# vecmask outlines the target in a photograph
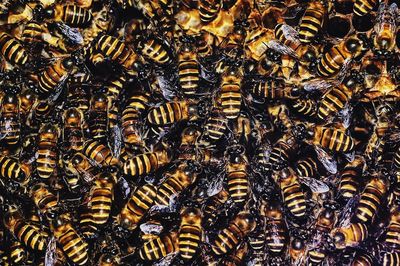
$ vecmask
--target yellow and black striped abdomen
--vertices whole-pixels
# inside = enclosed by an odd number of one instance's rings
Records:
[[[116,61],[124,65],[125,62],[132,56],[133,52],[130,48],[129,50],[124,43],[118,39],[112,36],[108,35],[102,35],[99,39],[96,45],[96,47],[102,54],[103,55],[110,58],[111,60]]]
[[[390,223],[384,236],[383,241],[385,246],[394,250],[399,251],[400,251],[400,223]]]
[[[363,16],[367,14],[371,11],[372,11],[375,6],[378,2],[378,0],[357,0],[354,2],[353,11],[357,16]]]
[[[118,160],[112,156],[111,150],[106,146],[99,142],[95,140],[92,140],[85,142],[82,151],[86,156],[95,161],[101,165],[114,165],[118,163]]]
[[[92,13],[87,9],[80,7],[76,5],[65,5],[63,8],[63,12],[62,21],[66,24],[72,26],[81,26],[85,24],[86,24],[92,20]]]
[[[19,182],[23,182],[27,177],[25,173],[22,170],[17,159],[11,157],[1,156],[0,157],[0,175],[5,178],[14,180]]]
[[[94,220],[93,217],[91,210],[89,209],[82,213],[79,218],[80,231],[85,238],[90,238],[94,236],[98,229]]]
[[[325,260],[326,254],[322,248],[315,248],[317,249],[313,249],[309,251],[308,252],[308,263],[311,263],[311,265],[318,265],[322,263]]]
[[[0,120],[0,134],[4,136],[3,140],[5,144],[10,145],[14,145],[18,143],[20,138],[21,130],[21,122],[19,118],[19,114],[17,113],[12,112],[12,113],[3,112],[1,117]]]
[[[123,173],[130,176],[134,177],[138,177],[149,173],[154,171],[158,169],[159,165],[158,163],[158,159],[156,153],[144,153],[129,159],[124,163],[123,168]]]
[[[317,107],[315,102],[311,99],[298,99],[294,101],[295,102],[291,106],[296,112],[307,117],[315,117],[317,113]]]
[[[337,44],[336,46],[332,47],[328,52],[324,53],[317,65],[317,71],[320,76],[326,77],[330,77],[336,75],[342,67],[345,61],[348,57],[339,47]]]
[[[339,86],[341,87],[335,87],[333,88],[327,93],[323,96],[318,109],[318,118],[321,120],[325,120],[331,115],[337,113],[343,109],[348,101],[350,100],[351,94],[350,90],[346,87],[343,85]]]
[[[242,237],[240,233],[240,229],[236,226],[234,225],[230,225],[229,227],[222,230],[217,236],[212,247],[213,252],[218,255],[226,254],[228,252],[234,248],[239,244],[242,239]]]
[[[270,251],[270,252],[275,253],[279,253],[283,252],[285,248],[288,241],[287,240],[286,233],[287,235],[286,229],[283,225],[283,220],[273,220],[267,223],[267,230],[265,235],[266,237],[266,245]]]
[[[325,8],[320,1],[311,2],[307,8],[300,24],[299,37],[300,41],[304,43],[310,43],[321,30],[324,19],[325,13]]]
[[[386,266],[393,266],[400,265],[400,252],[398,251],[392,251],[390,252],[384,252],[384,254],[382,256],[383,264],[381,265]]]
[[[95,224],[99,225],[103,225],[107,222],[110,215],[111,211],[113,196],[113,191],[109,188],[100,188],[98,187],[93,190],[91,197],[90,204],[89,202],[92,215],[92,218]]]
[[[230,195],[230,196],[235,203],[242,203],[247,200],[249,193],[249,189],[250,191],[248,176],[246,172],[244,171],[236,171],[228,173],[227,181],[228,185],[228,191]]]
[[[372,222],[381,205],[383,199],[383,195],[381,191],[373,187],[369,186],[368,185],[361,195],[361,197],[356,210],[355,215],[357,219],[361,222],[366,223],[368,224]]]
[[[279,166],[283,163],[289,162],[288,161],[291,156],[292,148],[286,143],[284,141],[280,141],[275,145],[271,151],[269,159],[269,163],[273,166]]]
[[[179,245],[179,249],[180,255],[183,259],[188,260],[192,259],[196,253],[200,245],[202,233],[202,229],[199,226],[195,225],[188,225],[190,224],[181,226],[179,234],[179,239],[178,241]]]
[[[21,38],[23,42],[28,43],[38,43],[42,42],[42,35],[44,32],[43,28],[42,27],[39,23],[31,21],[26,24],[22,33],[22,37]]]
[[[72,227],[73,226],[69,225],[67,230],[60,235],[56,236],[61,246],[65,253],[71,261],[78,265],[86,265],[88,258],[88,249],[87,245]]]
[[[169,52],[159,40],[155,38],[149,38],[139,43],[139,48],[141,52],[144,56],[158,64],[162,65],[164,64],[168,64],[172,62],[172,57],[171,57]]]
[[[223,112],[228,119],[236,119],[239,115],[241,109],[242,101],[242,97],[240,89],[240,84],[234,83],[224,83],[221,87],[221,93],[220,97],[222,109]]]
[[[14,266],[15,265],[20,265],[24,264],[27,258],[27,253],[25,249],[21,243],[17,241],[13,241],[11,244],[10,249],[10,259]]]
[[[46,247],[46,239],[43,234],[40,233],[37,228],[33,226],[22,221],[18,221],[16,225],[14,227],[13,232],[16,237],[20,242],[34,250],[41,251],[43,251]]]
[[[187,110],[184,110],[188,107],[187,106],[184,102],[170,102],[154,108],[150,110],[147,117],[150,124],[157,125],[169,125],[188,118],[187,115]]]
[[[15,65],[23,66],[28,60],[28,54],[25,49],[17,40],[6,33],[4,33],[4,32],[0,34],[0,49],[1,53],[6,60],[12,64],[17,64]]]
[[[317,173],[318,169],[318,165],[316,161],[312,158],[311,157],[307,157],[307,158],[300,160],[297,162],[296,167],[295,169],[298,175],[298,176],[305,177],[314,177]]]
[[[39,176],[40,177],[46,179],[50,178],[53,173],[55,168],[57,164],[57,152],[56,145],[53,143],[46,141],[41,141],[38,145],[38,156],[36,161],[37,167],[37,172]]]
[[[287,186],[281,186],[283,199],[287,207],[292,214],[297,217],[303,217],[306,213],[306,204],[304,192],[301,189],[299,182],[293,182]]]
[[[338,194],[339,192],[340,196],[346,199],[350,199],[352,198],[358,193],[360,184],[359,179],[360,178],[359,174],[360,174],[358,170],[351,167],[346,167],[340,176],[340,180],[338,190]]]
[[[198,3],[198,7],[200,15],[200,18],[203,23],[207,24],[215,19],[217,16],[221,6],[219,2],[214,0],[200,0]]]
[[[163,258],[169,254],[176,251],[178,249],[177,234],[176,232],[172,232],[170,233],[156,238],[151,240],[144,244],[144,245],[139,251],[140,258],[143,260],[153,261],[156,260]]]
[[[193,59],[187,59],[179,62],[178,69],[179,80],[182,90],[182,92],[186,97],[191,98],[195,98],[198,87],[199,79],[200,72],[199,74],[199,65],[197,61]]]
[[[352,138],[344,132],[344,131],[333,128],[323,128],[322,127],[320,136],[316,140],[317,143],[323,147],[332,151],[339,152],[346,152],[351,151],[354,147],[354,142]]]
[[[41,94],[42,93],[43,94],[52,93],[60,83],[66,76],[68,74],[67,70],[63,65],[60,59],[59,61],[54,64],[53,64],[48,67],[42,72],[39,75],[38,87]]]
[[[91,133],[93,139],[96,139],[101,141],[106,139],[107,135],[108,125],[108,113],[110,112],[104,111],[100,111],[97,110],[89,112],[89,129]]]

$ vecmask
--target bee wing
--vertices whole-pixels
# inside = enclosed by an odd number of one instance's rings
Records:
[[[84,181],[88,183],[92,182],[95,178],[95,176],[91,173],[85,170],[81,169],[77,169],[77,170],[79,174],[84,180]]]
[[[54,93],[48,98],[49,104],[54,104],[60,96],[64,90],[64,86],[66,83],[68,79],[69,75],[69,73],[67,73],[61,78],[59,83],[55,89]]]
[[[49,241],[46,249],[45,258],[45,266],[54,266],[57,260],[56,244],[56,240],[54,236],[52,236]]]
[[[291,26],[286,24],[282,24],[282,31],[284,35],[284,37],[288,40],[293,41],[291,42],[296,42],[300,43],[299,36],[298,32],[292,27]]]
[[[210,197],[215,195],[219,193],[223,188],[223,176],[221,175],[217,175],[217,178],[213,179],[210,183],[207,189],[207,195]]]
[[[310,177],[299,177],[303,184],[307,185],[311,190],[312,192],[317,193],[324,193],[329,191],[330,189],[328,185],[324,182]]]
[[[279,42],[275,40],[270,40],[272,41],[268,41],[268,43],[264,43],[267,47],[276,51],[279,53],[286,55],[286,54],[292,57],[296,58],[298,57],[295,51],[291,48],[287,46],[282,44]]]
[[[128,183],[124,177],[119,177],[121,178],[117,181],[120,183],[120,186],[122,190],[124,198],[125,199],[130,195],[131,191],[131,189]]]
[[[355,151],[347,153],[344,154],[345,158],[348,162],[353,162],[355,158]]]
[[[332,174],[336,174],[337,172],[337,163],[335,159],[326,151],[320,146],[318,145],[314,145],[314,148],[316,152],[318,159],[323,165],[328,172]]]
[[[153,264],[153,266],[167,266],[171,265],[171,264],[174,259],[178,254],[180,252],[175,252],[171,253],[166,256],[159,261]]]
[[[347,203],[341,212],[339,213],[337,222],[337,226],[334,227],[347,227],[350,225],[352,216],[353,216],[353,212],[355,207],[356,206],[359,199],[359,194],[358,196],[351,198]]]
[[[303,83],[303,89],[309,92],[318,91],[322,91],[322,92],[326,91],[331,87],[335,85],[333,81],[331,80],[323,79],[319,78],[315,78],[315,79],[310,80]]]
[[[70,43],[78,45],[83,45],[84,41],[82,36],[78,29],[77,28],[73,28],[63,23],[58,22],[58,23],[55,24],[58,29],[59,29],[61,33]]]
[[[111,129],[111,137],[112,141],[111,145],[112,149],[111,150],[114,157],[119,158],[121,152],[122,146],[122,131],[118,124]]]
[[[143,233],[148,234],[154,234],[159,235],[163,229],[163,226],[159,224],[157,224],[150,222],[148,222],[140,225],[140,229]]]
[[[353,109],[351,105],[348,103],[346,103],[345,107],[339,112],[339,116],[341,119],[343,123],[344,128],[346,128],[347,129],[350,125],[351,121],[351,117]]]
[[[349,71],[352,62],[352,58],[347,58],[344,62],[338,73],[337,78],[337,80],[341,82]]]

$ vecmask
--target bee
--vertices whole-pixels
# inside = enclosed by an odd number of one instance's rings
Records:
[[[348,102],[349,102],[353,95],[353,91],[354,85],[353,79],[350,78],[342,83],[338,86],[335,86],[327,91],[322,97],[319,103],[319,106],[317,112],[317,117],[322,121],[326,121],[332,114],[336,114],[343,110]]]
[[[45,10],[45,17],[55,22],[62,22],[70,26],[75,27],[79,27],[83,26],[87,24],[92,20],[93,16],[90,10],[76,5],[67,5],[57,4],[54,6],[50,7]]]
[[[38,92],[43,95],[47,97],[50,95],[54,97],[58,97],[59,93],[61,93],[63,86],[66,82],[69,76],[73,71],[75,65],[74,60],[70,57],[64,58],[56,59],[54,63],[52,63],[41,72],[38,75]]]
[[[57,241],[60,245],[64,252],[70,260],[74,263],[78,265],[86,265],[89,259],[88,254],[88,245],[81,237],[73,227],[70,221],[66,220],[69,219],[63,215],[64,216],[57,217],[50,225],[52,231]]]
[[[28,256],[28,255],[26,250],[19,241],[12,241],[10,247],[10,258],[11,262],[15,265],[20,265],[27,262]]]
[[[82,111],[78,108],[72,107],[63,112],[63,121],[64,125],[63,130],[63,135],[62,139],[66,150],[72,149],[77,151],[81,151],[83,147],[83,144],[85,140],[83,131],[84,123],[84,116]]]
[[[26,50],[17,39],[14,38],[8,34],[4,32],[0,33],[0,51],[4,59],[5,59],[10,63],[13,65],[23,66],[27,63],[29,58],[28,54]]]
[[[7,209],[3,217],[3,221],[5,226],[12,234],[17,239],[26,246],[34,250],[40,251],[44,251],[46,246],[46,238],[43,232],[25,220],[15,204],[7,205]]]
[[[353,161],[346,164],[343,169],[340,173],[339,181],[338,194],[345,199],[349,200],[355,196],[360,189],[362,173],[365,166],[365,162],[363,156],[356,156]]]
[[[197,103],[193,101],[178,101],[174,102],[168,102],[157,107],[151,108],[147,116],[147,119],[150,124],[159,126],[162,125],[168,125],[173,124],[180,121],[191,120],[189,121],[196,120],[200,117],[204,116],[204,111],[205,111],[204,107],[205,103],[201,102]]]
[[[381,178],[377,177],[373,177],[366,185],[363,192],[361,194],[359,202],[354,215],[356,221],[361,222],[368,224],[371,224],[375,216],[382,204],[387,191],[387,185],[385,181]]]
[[[189,161],[185,163],[181,163],[172,173],[165,174],[166,178],[164,182],[159,185],[157,192],[157,196],[155,202],[156,205],[160,205],[169,206],[171,199],[180,194],[183,190],[196,181],[199,170],[193,162]]]
[[[118,165],[119,163],[118,159],[114,157],[113,156],[111,151],[109,148],[98,141],[94,140],[89,140],[85,142],[83,146],[82,153],[92,160],[98,164],[102,166],[107,166]]]
[[[35,105],[37,104],[38,98],[37,100],[37,95],[31,90],[25,90],[25,91],[21,93],[19,97],[20,99],[20,111],[23,117],[23,120],[21,121],[26,121],[27,118],[30,113]]]
[[[326,149],[337,152],[342,152],[346,153],[354,149],[355,144],[353,139],[345,130],[338,128],[327,127],[321,126],[316,126],[314,130],[314,134],[313,141],[314,144],[319,145]]]
[[[245,154],[245,148],[241,145],[235,145],[227,148],[227,153],[229,158],[226,168],[228,191],[233,201],[237,204],[241,204],[246,201],[249,195],[250,191],[250,187],[248,173],[248,160]]]
[[[154,35],[150,35],[140,39],[137,44],[137,50],[146,58],[160,65],[168,65],[173,62],[173,58],[171,52],[162,41],[155,36]]]
[[[14,145],[18,143],[20,138],[21,132],[21,127],[20,106],[21,102],[19,97],[13,93],[8,93],[3,96],[1,103],[1,107],[0,130],[0,134],[4,142],[8,145]]]
[[[125,43],[114,37],[109,35],[101,35],[98,39],[95,45],[96,50],[100,52],[102,56],[100,59],[103,60],[105,56],[113,61],[118,63],[126,70],[130,71],[134,71],[138,66],[139,58],[137,54],[129,47]],[[100,62],[96,61],[94,63],[95,65]],[[133,74],[136,72],[130,72]]]
[[[266,238],[265,243],[270,252],[274,254],[279,254],[283,252],[287,248],[287,244],[289,240],[288,238],[287,229],[286,223],[284,218],[281,206],[276,202],[271,202],[271,204],[263,204],[262,206],[263,210],[262,211],[264,218],[265,216],[266,230],[265,236]]]
[[[383,266],[391,266],[398,265],[400,262],[400,253],[395,251],[391,252],[383,252],[382,259]]]
[[[157,195],[157,189],[154,185],[150,184],[145,185],[140,187],[134,192],[117,217],[117,222],[123,227],[129,230],[134,230],[139,222],[150,208],[152,206]]]
[[[200,139],[199,142],[206,146],[212,145],[210,144],[223,138],[224,135],[228,128],[228,121],[225,115],[221,110],[217,109],[211,112],[210,116],[208,116],[203,127],[205,129],[204,130]]]
[[[172,158],[172,152],[169,147],[164,146],[157,150],[151,152],[140,154],[129,159],[124,162],[123,167],[123,173],[131,177],[138,177],[152,172],[164,166],[170,162]]]
[[[319,169],[318,162],[311,157],[306,157],[306,158],[299,160],[296,164],[295,170],[298,176],[305,177],[313,177],[317,176],[318,172],[318,167]]]
[[[90,76],[86,74],[81,73],[77,73],[77,74],[71,76],[67,94],[67,102],[68,106],[73,107],[75,107],[79,109],[84,113],[89,109],[89,98],[90,100],[89,92],[87,87],[82,85],[89,83],[90,81]]]
[[[400,228],[400,210],[398,206],[394,206],[396,207],[393,207],[390,213],[389,223],[386,229],[386,232],[384,233],[383,242],[385,246],[396,251],[400,251],[400,240],[398,236]]]
[[[291,106],[294,111],[306,117],[307,118],[312,118],[316,117],[317,113],[317,105],[315,101],[311,99],[295,99],[293,102],[293,104]]]
[[[399,14],[398,6],[394,3],[389,6],[384,2],[380,4],[377,19],[377,23],[374,29],[375,33],[374,40],[373,38],[374,48],[378,54],[382,54],[384,55],[394,50],[395,44],[396,19]]]
[[[276,179],[280,187],[282,195],[283,201],[289,210],[291,214],[298,218],[305,217],[307,205],[306,207],[305,195],[300,186],[300,182],[298,177],[292,168],[289,167],[281,170],[279,174],[275,175],[275,179]]]
[[[297,237],[292,239],[289,249],[289,253],[291,260],[292,265],[302,265],[301,263],[305,262],[304,261],[305,254],[306,250],[306,246],[303,240]]]
[[[227,202],[229,197],[229,193],[226,190],[222,189],[222,190],[217,193],[217,194],[213,195],[207,199],[203,207],[204,225],[211,224],[216,220],[218,213],[219,209]]]
[[[290,134],[284,134],[276,143],[273,147],[270,153],[268,162],[271,167],[269,167],[278,170],[284,168],[287,163],[293,155],[297,150],[298,146],[297,142],[294,137],[289,135]]]
[[[205,24],[207,24],[216,19],[221,7],[221,3],[219,1],[211,0],[199,0],[198,3],[198,7],[201,21]]]
[[[82,178],[85,182],[90,182],[94,180],[98,172],[98,170],[95,163],[94,163],[87,157],[83,154],[79,152],[76,152],[76,153],[72,155],[70,159],[68,158],[66,163],[67,163],[66,167],[73,175]],[[79,179],[75,180],[70,180],[71,182],[74,181],[73,183],[78,183]]]
[[[44,214],[45,214],[49,217],[50,217],[54,216],[60,207],[58,197],[55,195],[50,191],[48,186],[44,183],[40,183],[36,184],[31,188],[30,195],[38,209]]]
[[[108,100],[106,95],[102,93],[98,93],[93,95],[90,102],[89,115],[89,129],[91,133],[93,139],[101,142],[105,140],[107,136],[107,130],[108,120],[107,122],[108,114]]]
[[[184,44],[181,48],[178,54],[178,68],[179,82],[184,96],[189,99],[191,98],[195,98],[199,85],[200,67],[197,57],[197,54],[192,47],[188,44]]]
[[[178,245],[178,231],[173,231],[168,233],[167,233],[153,239],[145,243],[139,250],[139,255],[142,260],[149,261],[154,261],[163,258],[169,254],[178,251],[179,246]]]
[[[290,86],[286,86],[281,80],[275,79],[267,79],[256,82],[253,86],[251,91],[252,95],[256,97],[257,101],[263,102],[266,100],[289,99],[296,99],[300,96],[298,88]]]
[[[310,43],[321,30],[324,22],[325,12],[325,8],[324,4],[320,1],[313,1],[309,3],[300,23],[299,30],[299,38],[302,43]]]
[[[354,14],[355,14],[358,16],[363,16],[371,12],[375,6],[379,1],[375,0],[368,1],[360,0],[356,0],[354,3],[353,10]]]
[[[109,172],[102,172],[97,176],[91,189],[89,195],[88,207],[94,226],[98,228],[104,225],[108,220],[110,216],[112,204],[114,197],[114,188],[117,181],[116,169],[110,169]]]
[[[255,221],[253,217],[250,213],[245,212],[241,212],[235,216],[233,220],[229,224],[229,225],[218,234],[213,242],[212,247],[213,252],[217,255],[225,254],[233,250],[243,239],[250,232],[254,229],[256,225]]]
[[[202,240],[202,236],[203,232],[202,225],[201,227],[202,216],[201,212],[199,208],[189,207],[183,207],[180,212],[182,220],[180,226],[178,241],[179,251],[180,257],[185,260],[191,260],[199,249],[200,244]]]
[[[233,253],[229,254],[221,263],[221,265],[227,266],[231,266],[240,265],[244,260],[245,256],[246,256],[248,251],[248,247],[247,242],[242,242]]]
[[[122,112],[122,127],[123,137],[125,145],[129,150],[136,151],[142,151],[144,144],[139,132],[138,125],[139,124],[144,112],[147,110],[150,99],[148,94],[144,93],[138,93],[133,95],[129,98],[126,106]]]
[[[317,65],[317,72],[320,76],[325,77],[330,77],[334,76],[339,73],[340,69],[344,67],[348,63],[350,59],[360,56],[364,52],[365,48],[364,42],[355,36],[350,36],[340,42],[332,47],[332,48],[322,55],[321,59]]]
[[[36,163],[37,167],[36,168],[38,174],[40,178],[46,179],[50,178],[54,171],[57,165],[58,157],[58,150],[57,148],[58,138],[60,134],[59,129],[57,125],[48,124],[44,124],[39,131],[39,136],[37,156]]]
[[[239,115],[241,108],[242,103],[241,84],[242,86],[243,69],[241,68],[236,69],[228,67],[224,72],[222,76],[220,94],[220,104],[223,112],[228,119],[236,119]]]
[[[368,230],[367,225],[366,225],[362,223],[351,223],[349,226],[336,228],[332,230],[331,234],[334,240],[334,243],[337,249],[343,249],[347,247],[353,247],[357,246],[368,237]]]

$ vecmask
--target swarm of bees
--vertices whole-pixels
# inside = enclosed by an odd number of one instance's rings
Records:
[[[5,0],[0,6],[0,265],[166,265],[400,265],[400,117],[398,113],[400,98],[400,10],[395,0],[259,0]]]

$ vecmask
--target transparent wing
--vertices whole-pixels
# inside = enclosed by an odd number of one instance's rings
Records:
[[[324,193],[329,191],[330,189],[328,185],[324,182],[310,177],[299,177],[299,178],[303,184],[307,185],[314,193]]]
[[[263,43],[268,47],[276,51],[279,53],[286,55],[288,55],[292,57],[297,58],[298,57],[295,51],[291,48],[287,46],[282,44],[279,42],[275,40],[270,40],[272,41],[268,41],[268,43]]]
[[[314,148],[316,152],[318,159],[323,165],[328,172],[332,174],[336,174],[337,172],[337,161],[326,151],[320,146],[318,145],[314,145]]]
[[[318,91],[322,91],[322,92],[326,91],[330,88],[336,84],[331,80],[329,80],[318,78],[317,78],[304,82],[303,83],[303,89],[309,92]]]
[[[140,229],[143,233],[148,234],[154,234],[159,235],[163,229],[163,226],[160,224],[152,223],[151,221],[140,225]]]
[[[112,149],[111,150],[114,157],[119,158],[121,152],[122,146],[122,132],[121,128],[117,125],[115,125],[111,130],[111,137],[112,141],[111,145]]]
[[[338,217],[337,226],[335,227],[347,227],[350,225],[352,216],[353,216],[354,209],[359,200],[359,196],[356,196],[349,200],[341,212],[339,213]]]
[[[174,259],[178,254],[180,252],[175,252],[171,253],[166,256],[159,261],[153,264],[153,266],[167,266],[171,265],[171,264]]]
[[[83,45],[84,43],[84,41],[79,29],[75,28],[73,28],[63,23],[57,22],[59,23],[56,23],[57,28],[59,29],[61,33],[70,43],[78,45]]]
[[[344,128],[348,129],[350,125],[352,120],[351,119],[352,112],[353,110],[352,106],[348,103],[346,103],[345,107],[339,112],[339,116],[341,119],[343,123]]]
[[[54,266],[57,260],[56,244],[56,240],[54,236],[52,236],[49,241],[46,249],[45,258],[45,266]]]
[[[128,183],[124,177],[120,177],[120,179],[118,181],[120,184],[121,189],[123,193],[124,199],[125,199],[130,195],[131,191],[131,189]]]
[[[215,195],[219,193],[223,188],[223,176],[221,175],[217,175],[217,177],[211,181],[207,189],[207,195],[210,197]]]
[[[48,100],[49,104],[54,104],[60,96],[64,90],[64,88],[69,76],[69,73],[67,73],[61,78],[59,83],[56,87],[53,94],[50,96]]]

